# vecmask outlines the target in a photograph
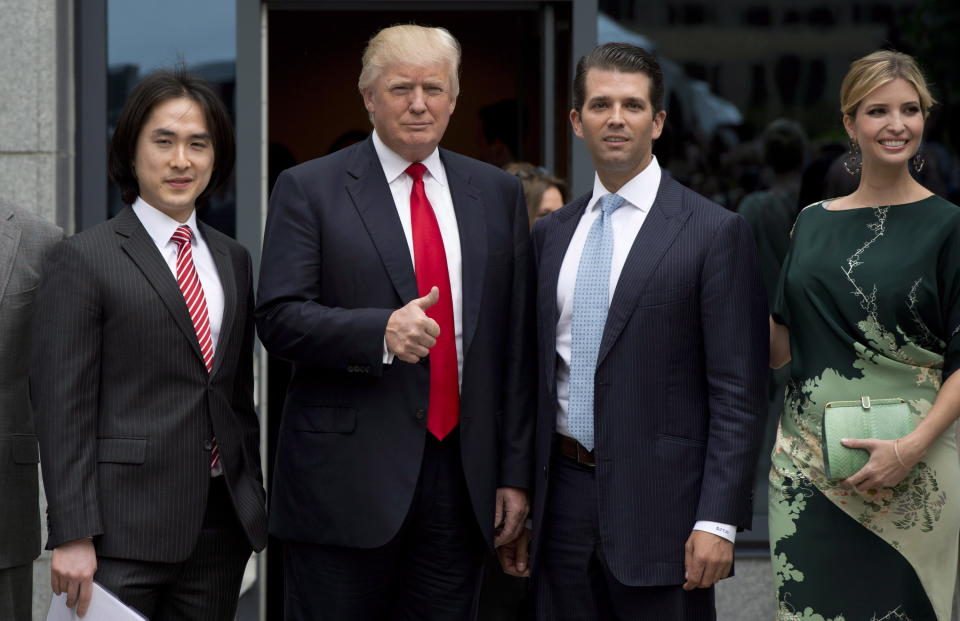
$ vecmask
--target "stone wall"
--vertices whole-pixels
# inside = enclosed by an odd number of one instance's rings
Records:
[[[67,0],[0,0],[0,82],[3,86],[0,90],[0,196],[47,218],[72,231],[72,143],[71,139],[72,99],[72,69],[69,65],[72,38],[69,27],[71,2]]]

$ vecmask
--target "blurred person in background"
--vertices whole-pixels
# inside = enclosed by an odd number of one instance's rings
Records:
[[[567,185],[565,181],[551,174],[543,168],[526,162],[514,162],[504,167],[505,171],[518,177],[522,182],[531,227],[536,219],[561,208],[567,202]]]
[[[960,413],[960,348],[960,209],[916,182],[910,171],[925,165],[919,151],[927,114],[935,102],[913,58],[893,51],[878,51],[853,62],[841,86],[840,104],[850,148],[843,161],[846,174],[861,176],[853,193],[810,205],[798,215],[777,289],[771,320],[771,366],[776,368],[790,362],[790,379],[772,460],[769,502],[770,546],[780,618],[908,619],[929,621],[950,619],[960,536],[960,473],[955,436],[956,421]],[[824,408],[831,401],[860,401],[863,397],[904,399],[916,428],[897,439],[843,439],[844,446],[869,452],[869,460],[859,471],[841,480],[828,478],[822,445]]]
[[[757,245],[758,257],[769,304],[772,304],[781,265],[788,249],[790,229],[798,212],[797,203],[799,195],[801,175],[806,155],[806,136],[802,127],[793,120],[778,119],[769,124],[762,135],[762,147],[764,162],[774,176],[770,188],[749,194],[740,203],[738,211],[750,225]]]

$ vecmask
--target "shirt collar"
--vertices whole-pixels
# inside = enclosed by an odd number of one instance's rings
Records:
[[[644,212],[650,209],[655,199],[661,180],[662,172],[655,156],[652,156],[651,162],[639,173],[619,189],[616,193],[625,200],[624,205],[630,205]],[[601,182],[599,177],[595,172],[595,178],[592,197],[588,203],[587,211],[593,210],[597,205],[601,197],[610,193]]]
[[[138,196],[132,207],[139,220],[158,247],[163,248],[171,239],[177,228],[183,224],[188,225],[194,234],[194,239],[199,238],[199,232],[196,219],[196,209],[192,211],[188,220],[182,223],[170,217],[166,214],[155,208]]]
[[[386,145],[379,136],[375,128],[372,135],[375,150],[385,174],[387,182],[391,184],[404,174],[407,168],[412,162],[406,160]],[[420,162],[427,168],[427,173],[443,186],[447,185],[447,178],[439,154],[439,149],[435,148],[432,153]]]

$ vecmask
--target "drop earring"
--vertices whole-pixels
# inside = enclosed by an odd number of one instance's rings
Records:
[[[915,172],[919,174],[923,169],[925,164],[925,160],[920,153],[918,148],[918,150],[914,157],[911,159]]]
[[[856,142],[851,137],[849,140],[849,154],[844,158],[843,165],[844,169],[852,176],[857,176],[862,171],[862,164],[860,148]]]

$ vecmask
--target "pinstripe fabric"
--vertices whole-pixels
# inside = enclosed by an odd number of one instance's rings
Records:
[[[596,477],[600,544],[612,575],[625,586],[677,585],[683,581],[683,545],[697,519],[750,526],[752,481],[763,424],[768,340],[765,299],[750,229],[740,217],[691,192],[664,174],[653,206],[630,251],[613,296],[601,340],[595,380]],[[541,477],[534,501],[534,537],[543,524],[552,435],[556,424],[556,285],[563,256],[590,196],[584,196],[537,223],[533,235],[538,274],[538,337],[541,373],[535,458]],[[533,548],[535,562],[539,543],[535,537]]]
[[[600,541],[595,470],[581,466],[568,459],[558,456],[553,459],[547,513],[541,541],[542,562],[536,576],[534,589],[538,594],[537,621],[606,621],[612,619],[655,621],[715,621],[713,588],[684,591],[680,585],[656,586],[624,586],[612,577]]]
[[[32,599],[33,571],[32,563],[27,563],[22,565],[0,569],[0,619],[14,621],[30,621],[32,612]]]
[[[224,290],[225,306],[221,332],[211,372],[207,372],[187,307],[176,280],[132,210],[127,207],[113,219],[58,244],[47,263],[49,277],[40,289],[31,380],[35,388],[37,421],[49,511],[49,549],[70,540],[94,535],[98,556],[176,563],[189,557],[197,541],[207,501],[211,435],[218,437],[224,474],[237,515],[254,550],[264,548],[266,519],[259,461],[259,425],[252,401],[252,303],[250,259],[243,247],[201,223],[199,232],[208,241]]]
[[[98,557],[98,566],[95,580],[152,621],[234,621],[244,569],[250,554],[250,548],[243,531],[230,507],[208,506],[197,543],[189,558],[179,563],[152,562],[103,557]],[[219,501],[219,505],[230,502],[226,490],[219,478],[211,481],[211,497]]]
[[[0,508],[0,570],[30,563],[40,552],[40,526],[38,504],[37,464],[39,456],[32,418],[28,384],[28,365],[35,296],[39,284],[43,257],[63,235],[60,229],[35,215],[0,201]],[[29,606],[30,580],[17,586]],[[0,619],[14,618],[0,611]]]

